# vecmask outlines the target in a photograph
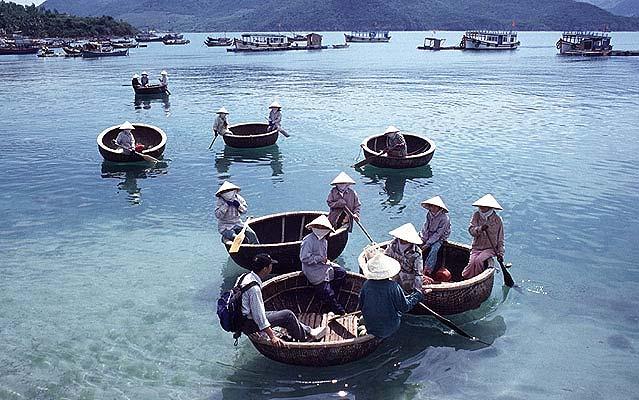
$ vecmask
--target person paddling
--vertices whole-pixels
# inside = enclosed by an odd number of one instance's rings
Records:
[[[141,85],[144,87],[148,86],[149,83],[148,74],[146,71],[143,71],[141,75],[142,75],[141,80]]]
[[[216,113],[217,115],[212,128],[214,134],[214,138],[220,135],[233,134],[228,128],[229,124],[228,121],[228,117],[229,113],[225,107],[221,107]]]
[[[469,262],[462,272],[463,279],[467,279],[478,275],[487,268],[493,266],[492,258],[496,257],[499,262],[503,263],[504,251],[504,232],[502,219],[497,215],[496,210],[504,210],[491,194],[487,194],[471,204],[479,209],[473,213],[468,230],[473,238]]]
[[[352,213],[354,219],[359,221],[361,205],[358,195],[351,187],[356,182],[344,172],[340,172],[330,184],[333,185],[326,201],[330,209],[328,217],[329,221],[335,229],[339,229],[343,224],[348,224],[349,232],[352,232],[353,222],[350,215]]]
[[[160,86],[165,87],[169,86],[168,85],[168,75],[167,71],[163,70],[160,75],[159,82],[160,80]]]
[[[288,136],[288,133],[281,128],[281,123],[282,117],[281,108],[282,108],[279,102],[275,101],[269,105],[269,111],[270,109],[268,120],[269,123],[268,130],[270,132],[274,130],[277,130],[283,134],[283,135]]]
[[[391,125],[385,130],[384,134],[386,137],[386,152],[389,157],[407,157],[407,145],[404,136],[401,134],[399,129]]]
[[[141,84],[139,80],[140,77],[137,73],[133,75],[131,84],[133,88],[138,88],[142,85]]]
[[[433,283],[433,280],[423,274],[423,265],[422,252],[420,246],[423,242],[412,223],[407,223],[389,232],[394,238],[388,245],[384,253],[399,262],[401,269],[399,273],[399,282],[402,288],[407,292],[420,291],[423,285]]]
[[[215,215],[218,220],[218,231],[221,235],[223,240],[232,241],[235,237],[241,231],[245,224],[241,219],[240,215],[246,213],[248,209],[247,203],[242,196],[239,195],[240,187],[225,180],[215,194],[217,198],[215,210]],[[246,243],[253,244],[259,243],[257,236],[253,230],[248,226],[246,226],[245,235]]]
[[[125,121],[124,123],[119,126],[120,131],[117,136],[115,140],[115,145],[122,150],[123,154],[129,155],[135,152],[136,145],[134,136],[131,131],[135,129],[133,125],[129,121]]]

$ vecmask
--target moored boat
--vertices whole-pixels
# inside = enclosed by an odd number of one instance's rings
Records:
[[[279,34],[248,34],[246,33],[241,35],[240,39],[234,39],[232,48],[226,50],[230,52],[251,52],[274,51],[299,50],[314,50],[325,49],[328,47],[322,45],[322,35],[312,33],[305,35],[296,35],[289,37]]]
[[[138,34],[135,38],[137,42],[162,42],[163,38],[163,36],[159,36],[155,31],[149,31]]]
[[[324,338],[316,342],[286,342],[286,346],[276,347],[261,333],[253,333],[248,337],[259,352],[272,360],[288,364],[318,367],[346,364],[365,357],[374,351],[382,341],[370,334],[358,335],[358,315],[348,315],[358,310],[359,294],[365,279],[362,275],[348,272],[340,291],[336,296],[347,312],[346,316],[330,320],[328,316],[328,306],[315,298],[313,288],[300,271],[271,278],[262,285],[262,295],[266,311],[289,309],[295,313],[299,320],[313,328],[321,326],[328,326],[328,332]]]
[[[36,46],[31,46],[9,45],[5,45],[0,47],[0,55],[18,55],[33,54],[37,54],[40,48]]]
[[[208,36],[204,43],[209,47],[220,47],[229,46],[233,43],[233,39],[232,38],[224,37],[212,37]]]
[[[346,42],[357,42],[366,43],[385,42],[389,42],[391,38],[388,31],[354,31],[349,34],[344,34]]]
[[[250,220],[248,225],[254,230],[260,242],[259,244],[242,244],[237,253],[229,253],[232,259],[239,265],[248,269],[252,264],[252,260],[255,255],[261,253],[267,253],[280,262],[273,266],[273,274],[280,274],[301,270],[301,264],[299,258],[302,238],[310,232],[305,225],[321,215],[325,215],[329,213],[318,211],[294,211],[263,216]],[[348,242],[348,227],[342,227],[328,235],[328,258],[333,260],[341,254]],[[225,246],[228,252],[233,241],[224,241]]]
[[[425,37],[423,46],[418,46],[417,49],[422,50],[429,50],[433,51],[446,50],[458,50],[462,47],[450,46],[442,46],[446,39],[430,37]]]
[[[64,52],[66,57],[81,57],[82,55],[82,50],[81,46],[66,46],[62,48]]]
[[[606,56],[610,55],[612,51],[611,38],[606,32],[590,32],[576,31],[574,32],[563,32],[562,37],[557,41],[556,45],[560,55],[589,56]]]
[[[221,135],[227,146],[242,148],[253,148],[269,146],[275,144],[278,138],[279,134],[278,130],[268,130],[269,126],[267,123],[242,123],[229,126],[229,130],[233,133],[229,134]]]
[[[450,315],[465,312],[479,307],[491,295],[494,279],[495,268],[490,267],[480,274],[472,278],[464,280],[460,274],[468,263],[470,252],[470,246],[452,242],[445,242],[439,251],[437,267],[445,266],[451,273],[452,281],[423,286],[433,291],[425,295],[423,302],[434,311],[443,315]],[[367,247],[358,257],[358,263],[361,269],[367,260],[391,242],[387,241]],[[420,315],[430,315],[420,307],[415,307],[410,313]]]
[[[82,57],[85,58],[111,57],[116,56],[129,56],[129,49],[114,50],[110,45],[103,45],[100,43],[91,43],[84,46],[81,52]]]
[[[374,135],[367,138],[360,145],[366,158],[370,164],[382,168],[391,168],[396,169],[420,167],[428,164],[431,160],[435,151],[435,144],[430,139],[410,133],[402,133],[406,141],[408,153],[406,157],[390,157],[382,153],[386,147],[386,139],[384,135]]]
[[[142,153],[158,159],[162,156],[167,140],[166,134],[159,128],[151,125],[140,123],[132,123],[135,128],[132,132],[135,138],[136,143],[146,146]],[[121,149],[116,146],[114,142],[120,132],[119,125],[115,125],[106,129],[99,134],[97,138],[98,149],[100,153],[106,161],[117,162],[141,162],[145,160],[137,154],[124,154]]]
[[[466,31],[461,40],[460,44],[461,50],[516,50],[520,44],[517,38],[517,32],[511,31],[501,31],[478,30],[474,31]]]
[[[349,44],[348,43],[344,43],[342,44],[333,44],[332,47],[334,49],[339,49],[348,48],[349,46]]]
[[[162,42],[166,45],[185,45],[190,43],[190,40],[181,38],[170,38],[168,39],[162,39],[164,40]]]

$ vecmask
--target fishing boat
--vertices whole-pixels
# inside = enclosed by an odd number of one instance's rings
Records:
[[[133,87],[136,96],[160,96],[169,95],[168,87],[163,85],[152,85],[148,86],[141,86]]]
[[[318,50],[328,48],[322,45],[322,35],[311,33],[306,35],[296,35],[289,37],[279,34],[242,34],[240,39],[234,39],[232,48],[226,50],[230,52],[250,52],[273,51],[300,50]]]
[[[145,149],[140,153],[157,158],[161,158],[166,145],[167,137],[165,133],[159,128],[155,126],[141,123],[133,123],[134,128],[133,133],[136,143],[144,145]],[[124,154],[121,149],[116,146],[114,142],[120,132],[119,125],[115,125],[106,129],[99,134],[97,138],[98,149],[100,153],[106,161],[127,163],[132,162],[144,162],[143,158],[136,154]]]
[[[610,55],[612,51],[611,38],[606,32],[587,32],[577,31],[575,32],[563,32],[562,37],[557,41],[556,45],[560,55],[583,56],[606,56]]]
[[[446,39],[430,37],[426,37],[422,46],[418,46],[417,49],[422,50],[429,50],[433,51],[446,50],[460,50],[462,47],[452,46],[442,46]]]
[[[233,39],[232,38],[224,37],[212,37],[208,36],[205,42],[204,42],[206,46],[211,47],[222,47],[229,46],[233,43]]]
[[[54,50],[50,49],[46,46],[44,46],[37,52],[36,56],[41,58],[52,57],[56,57],[57,55]]]
[[[517,38],[517,32],[511,31],[501,31],[478,30],[474,31],[466,31],[461,40],[460,44],[461,50],[516,50],[520,44]]]
[[[260,242],[259,244],[242,244],[237,253],[229,253],[232,259],[240,266],[249,269],[252,264],[253,257],[260,253],[267,253],[280,263],[273,265],[273,275],[302,270],[299,256],[302,238],[311,232],[305,225],[321,215],[325,215],[329,213],[318,211],[294,211],[263,216],[250,220],[248,225],[256,234]],[[345,226],[328,235],[328,258],[334,260],[343,252],[348,240],[348,227]],[[227,239],[224,243],[228,252],[233,241]]]
[[[383,135],[374,135],[367,138],[360,145],[363,151],[364,157],[368,160],[370,164],[380,168],[391,168],[396,169],[420,167],[428,164],[431,160],[434,154],[436,148],[434,142],[427,138],[413,134],[402,133],[407,145],[407,157],[391,157],[383,153],[386,147],[386,137]]]
[[[334,49],[339,49],[348,48],[349,46],[349,44],[348,43],[344,43],[342,44],[333,44],[332,47]]]
[[[164,37],[157,35],[156,31],[149,31],[138,34],[135,38],[137,42],[162,42],[163,38]]]
[[[81,53],[82,57],[85,58],[113,57],[114,56],[129,56],[129,49],[114,50],[110,44],[105,44],[97,42],[92,42],[94,43],[89,43],[83,46]]]
[[[39,46],[35,46],[25,45],[26,46],[11,44],[6,44],[0,47],[0,55],[18,55],[33,54],[37,54],[39,50]]]
[[[278,130],[273,130],[269,131],[269,125],[266,123],[242,123],[229,126],[229,130],[233,133],[222,135],[223,140],[228,146],[240,148],[253,148],[269,146],[275,144],[278,138],[279,134]]]
[[[136,48],[139,46],[138,42],[133,39],[121,38],[123,39],[115,39],[110,41],[111,46],[114,48]]]
[[[346,42],[359,42],[366,43],[385,42],[389,42],[391,38],[388,31],[354,31],[349,34],[344,34]]]
[[[166,45],[185,45],[190,43],[190,40],[181,38],[164,38],[162,42]]]
[[[328,331],[325,337],[316,342],[296,342],[286,341],[286,346],[275,347],[265,334],[257,332],[248,336],[255,348],[263,355],[273,360],[287,364],[318,367],[346,364],[363,358],[375,351],[382,341],[369,333],[358,336],[358,314],[350,314],[358,311],[359,294],[365,279],[362,275],[348,272],[340,291],[336,296],[340,304],[344,305],[347,315],[329,320],[328,305],[324,304],[315,297],[313,288],[301,272],[294,272],[269,279],[264,283],[261,290],[266,311],[273,311],[288,309],[294,312],[300,321],[311,327],[328,326]],[[284,337],[284,332],[275,328],[277,336]]]
[[[433,289],[430,293],[426,294],[423,302],[430,308],[439,314],[446,315],[457,314],[478,308],[490,296],[494,280],[495,268],[488,268],[478,275],[469,279],[463,279],[461,273],[468,263],[471,248],[467,245],[447,241],[441,246],[436,267],[445,266],[451,273],[452,281],[425,285],[424,288]],[[374,255],[386,248],[390,241],[368,246],[358,257],[358,262],[360,269]],[[420,315],[430,315],[420,307],[415,307],[410,313]]]

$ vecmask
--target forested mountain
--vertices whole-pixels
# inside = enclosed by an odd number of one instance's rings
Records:
[[[639,16],[639,0],[582,0],[595,5],[606,10],[618,15],[627,16]]]
[[[26,6],[0,1],[0,30],[8,34],[19,31],[26,35],[33,37],[84,37],[107,36],[125,36],[134,34],[137,30],[127,23],[115,20],[110,16],[92,17],[79,17],[56,13],[49,10],[41,9],[34,6]]]
[[[399,30],[462,30],[472,28],[503,29],[510,28],[514,22],[517,30],[562,30],[581,29],[600,30],[606,27],[612,31],[629,30],[639,30],[639,18],[628,18],[614,15],[591,4],[569,0],[336,0],[136,0],[48,0],[40,7],[81,15],[109,15],[126,20],[138,27],[149,27],[187,31],[326,31],[382,29]]]

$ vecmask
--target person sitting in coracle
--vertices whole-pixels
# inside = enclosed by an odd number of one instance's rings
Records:
[[[276,311],[265,311],[264,303],[261,290],[263,280],[271,273],[273,264],[279,263],[264,252],[255,256],[252,261],[251,272],[239,277],[235,286],[242,288],[253,282],[258,283],[247,289],[242,295],[242,314],[244,318],[241,329],[244,334],[249,335],[259,331],[266,334],[274,346],[281,347],[286,344],[277,336],[271,327],[284,327],[290,336],[297,341],[308,341],[321,339],[327,333],[327,326],[312,328],[300,322],[293,312],[288,309]]]
[[[142,75],[141,80],[141,85],[144,87],[148,86],[149,83],[148,74],[146,71],[143,71],[141,75]]]
[[[221,135],[223,136],[227,134],[233,134],[228,128],[229,125],[228,120],[228,116],[229,112],[222,106],[216,113],[217,115],[213,125],[212,129],[214,133],[214,137]]]
[[[117,136],[115,140],[115,145],[122,150],[123,154],[129,155],[135,151],[136,146],[135,139],[131,131],[135,129],[133,125],[129,121],[125,121],[124,123],[119,126],[120,131]]]
[[[215,194],[217,198],[215,210],[215,215],[218,220],[218,230],[222,237],[222,240],[233,240],[242,229],[246,223],[241,220],[240,215],[246,213],[248,209],[247,203],[242,196],[239,195],[240,187],[229,182],[225,181]],[[259,243],[257,236],[250,226],[247,226],[245,232],[245,241],[250,244],[254,244]]]
[[[403,135],[401,134],[399,129],[391,125],[386,130],[384,133],[386,137],[386,152],[389,157],[407,157],[407,145]]]
[[[301,244],[300,255],[300,259],[302,266],[302,270],[307,279],[313,286],[318,299],[329,304],[331,311],[341,315],[345,314],[344,307],[337,301],[337,295],[346,276],[346,270],[327,258],[328,241],[326,237],[329,233],[334,231],[331,224],[325,215],[321,215],[305,226],[313,232],[304,237]]]
[[[478,210],[473,213],[468,230],[473,238],[469,262],[462,272],[462,276],[467,279],[478,275],[488,267],[492,267],[492,258],[496,256],[499,262],[503,262],[504,252],[504,232],[502,219],[497,215],[496,210],[504,210],[491,194],[487,194],[471,205],[478,207]]]
[[[422,290],[416,290],[406,296],[401,287],[393,278],[399,273],[401,268],[399,262],[383,253],[379,253],[370,259],[362,268],[363,273],[366,278],[359,295],[359,308],[362,312],[367,331],[378,338],[384,339],[394,334],[399,328],[402,314],[408,312],[419,302],[424,298]],[[426,289],[426,294],[432,289]]]
[[[422,252],[426,254],[424,272],[431,277],[438,281],[445,281],[450,279],[450,273],[446,271],[435,278],[437,263],[438,253],[444,241],[448,239],[451,231],[451,225],[447,208],[440,196],[436,196],[421,202],[422,207],[428,210],[424,224],[419,234],[424,243],[422,247]]]
[[[141,86],[141,84],[139,80],[140,76],[138,74],[134,74],[132,78],[132,82],[131,83],[133,88],[137,88]]]
[[[337,176],[330,184],[334,186],[328,194],[327,203],[330,209],[328,216],[329,221],[336,230],[347,222],[351,233],[353,222],[350,215],[352,214],[354,219],[359,222],[361,205],[358,195],[351,187],[356,182],[344,172],[340,172]]]
[[[421,291],[423,284],[429,284],[434,281],[428,277],[423,275],[423,267],[422,252],[420,246],[423,243],[418,234],[415,228],[411,223],[407,223],[389,232],[394,238],[385,249],[384,253],[399,262],[401,269],[399,273],[399,282],[402,288],[408,293],[415,291]]]
[[[167,85],[168,87],[168,75],[167,71],[163,70],[160,75],[159,82],[160,80],[160,86],[166,87]]]

